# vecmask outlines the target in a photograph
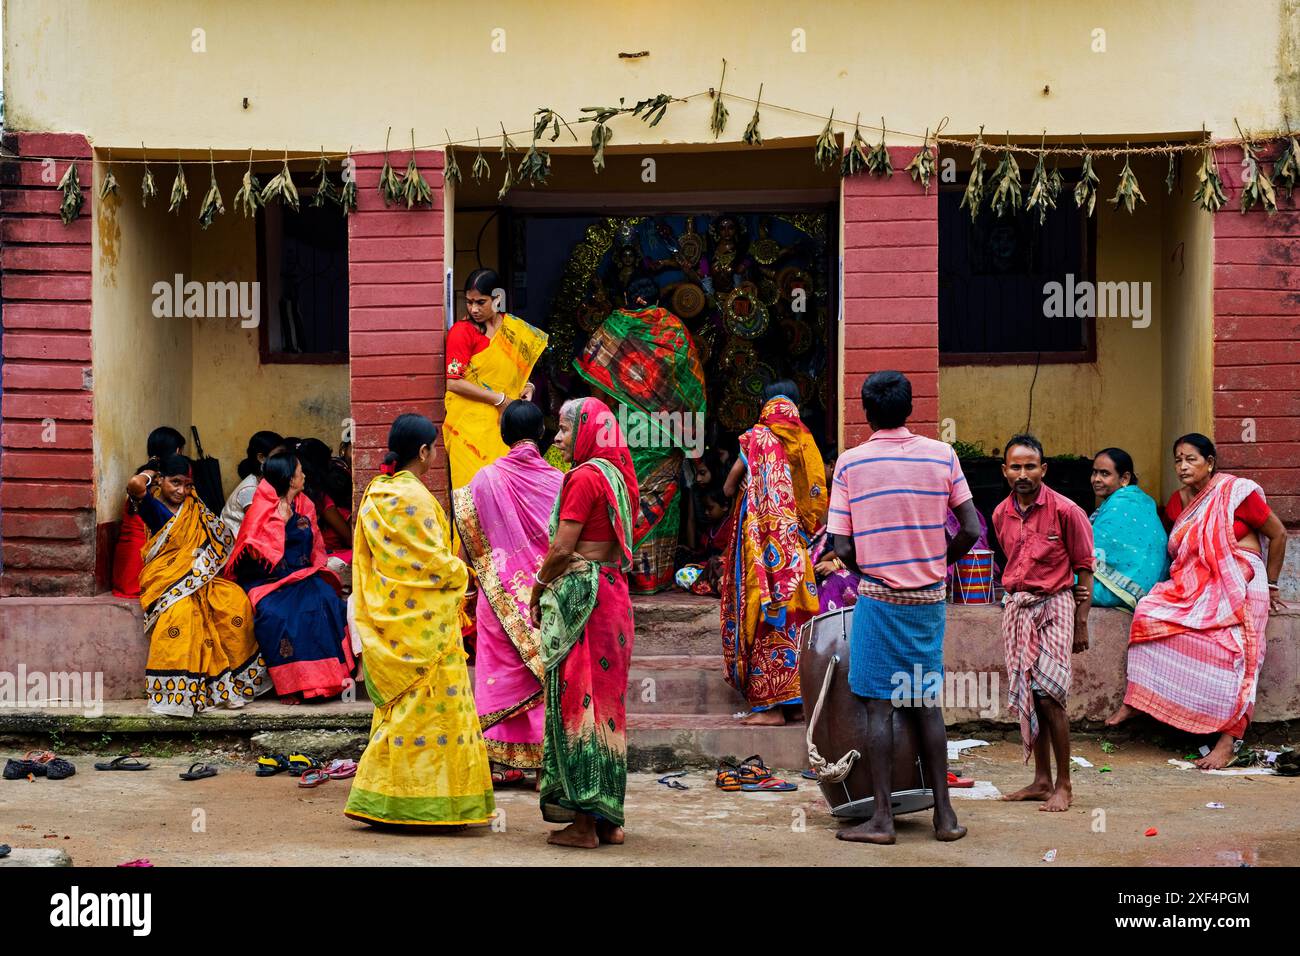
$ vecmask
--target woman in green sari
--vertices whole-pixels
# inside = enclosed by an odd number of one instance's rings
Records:
[[[1093,525],[1095,566],[1092,605],[1104,607],[1122,607],[1132,612],[1141,598],[1168,573],[1167,537],[1157,513],[1155,501],[1139,489],[1131,455],[1122,449],[1111,447],[1098,452],[1093,461],[1092,481],[1097,507],[1090,518]]]
[[[628,308],[614,311],[591,337],[575,363],[578,374],[621,406],[618,411],[628,443],[640,491],[633,534],[635,550],[628,579],[631,593],[648,594],[672,587],[681,516],[679,475],[687,442],[694,435],[702,439],[706,402],[702,367],[692,338],[680,319],[658,306],[658,286],[652,278],[638,278],[629,283],[626,295]]]
[[[566,473],[550,521],[551,545],[536,576],[530,603],[531,618],[540,626],[541,654],[545,670],[545,709],[540,803],[545,821],[570,823],[547,838],[552,845],[581,848],[623,843],[624,803],[627,770],[625,697],[633,639],[633,618],[626,573],[632,558],[631,505],[638,491],[631,458],[614,415],[601,400],[588,398],[573,400],[562,406],[556,442],[575,466]]]

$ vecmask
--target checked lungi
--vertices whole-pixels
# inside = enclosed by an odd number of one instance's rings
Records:
[[[1032,694],[1036,691],[1049,696],[1064,708],[1067,702],[1071,679],[1071,662],[1076,606],[1071,588],[1049,595],[1043,595],[1020,591],[1006,593],[1003,607],[1002,630],[1009,683],[1008,704],[1010,710],[1019,720],[1026,764],[1031,756],[1040,729]]]

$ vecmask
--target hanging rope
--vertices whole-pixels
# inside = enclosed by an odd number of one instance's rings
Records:
[[[821,688],[806,731],[806,742],[810,767],[817,777],[819,783],[834,783],[842,781],[850,772],[856,760],[862,756],[858,750],[851,750],[832,764],[822,757],[813,741],[813,735],[840,658],[837,654],[826,669]]]

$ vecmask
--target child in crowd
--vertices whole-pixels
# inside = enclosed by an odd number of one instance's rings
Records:
[[[1001,576],[1006,592],[1003,604],[1002,635],[1005,647],[1010,709],[1019,717],[1026,763],[1032,753],[1036,767],[1032,784],[1004,798],[1013,801],[1044,801],[1041,811],[1067,811],[1071,802],[1069,724],[1066,709],[1071,680],[1071,656],[1088,648],[1087,618],[1091,602],[1093,570],[1093,535],[1088,517],[1078,505],[1043,484],[1047,468],[1041,443],[1033,435],[1021,434],[1010,439],[1004,453],[1003,473],[1011,487],[1011,494],[993,511],[994,530],[1008,560]],[[1054,786],[1051,776],[1051,759],[1054,754],[1058,771]]]

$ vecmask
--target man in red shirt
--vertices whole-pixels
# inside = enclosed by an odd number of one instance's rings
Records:
[[[1031,785],[1004,798],[1012,801],[1041,800],[1045,811],[1066,811],[1071,803],[1069,722],[1065,709],[1071,678],[1071,654],[1088,648],[1087,617],[1091,602],[1093,567],[1093,540],[1090,522],[1080,507],[1042,483],[1046,473],[1042,445],[1033,435],[1021,434],[1010,438],[1004,453],[1003,473],[1011,486],[1011,493],[993,512],[994,529],[1008,560],[1001,579],[1006,590],[1002,627],[1009,683],[1009,707],[1019,717],[1026,762],[1032,752],[1036,765]],[[1058,771],[1054,786],[1051,775],[1051,758],[1054,754]],[[1047,733],[1040,734],[1040,725],[1046,725]]]

